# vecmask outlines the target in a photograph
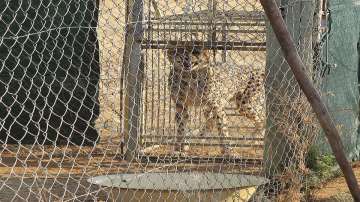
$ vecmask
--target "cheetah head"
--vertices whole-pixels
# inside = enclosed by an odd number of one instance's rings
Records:
[[[201,49],[203,48],[193,47],[175,47],[177,48],[168,49],[167,53],[167,57],[170,62],[174,67],[174,68],[178,68],[186,71],[190,71],[191,70],[196,66],[202,63],[208,63],[209,61],[209,56],[208,51]]]

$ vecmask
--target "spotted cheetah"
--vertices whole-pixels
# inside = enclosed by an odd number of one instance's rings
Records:
[[[252,109],[250,101],[252,97],[256,95],[261,89],[263,82],[264,74],[261,72],[251,72],[247,77],[246,86],[243,91],[239,91],[239,78],[236,77],[235,69],[226,63],[218,64],[211,64],[208,51],[197,48],[192,48],[176,47],[167,49],[167,58],[170,62],[171,66],[170,72],[168,80],[171,98],[175,102],[176,108],[175,118],[176,122],[177,143],[174,148],[175,152],[181,152],[186,150],[183,144],[184,140],[186,127],[190,119],[189,108],[193,106],[205,106],[204,114],[206,121],[205,126],[201,133],[203,134],[207,130],[211,130],[215,125],[221,137],[228,137],[228,120],[225,112],[225,108],[230,100],[234,100],[238,109],[240,114],[258,122],[260,121],[256,112]],[[223,145],[222,150],[222,154],[229,154],[231,148]]]

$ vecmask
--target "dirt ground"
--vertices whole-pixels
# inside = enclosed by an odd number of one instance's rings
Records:
[[[333,202],[338,201],[349,202],[353,201],[353,200],[350,194],[345,180],[343,176],[341,176],[330,180],[322,185],[320,188],[313,190],[313,201],[316,202]],[[357,178],[358,181],[360,181],[360,162],[357,162],[353,164],[353,169]]]

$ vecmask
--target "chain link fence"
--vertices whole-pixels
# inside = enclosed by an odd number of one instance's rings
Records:
[[[309,169],[307,155],[320,130],[309,105],[294,78],[283,56],[258,1],[236,0],[217,1],[213,0],[128,0],[124,1],[106,0],[46,0],[40,1],[6,0],[0,3],[0,200],[7,201],[251,201],[275,200],[292,201],[306,198]],[[321,1],[292,1],[281,9],[310,75],[318,86],[322,83],[320,53],[313,49],[321,43]]]

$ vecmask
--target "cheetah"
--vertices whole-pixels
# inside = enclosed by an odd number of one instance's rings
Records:
[[[204,115],[206,120],[205,127],[202,129],[201,134],[208,130],[210,130],[216,126],[219,133],[220,137],[228,137],[228,121],[225,111],[225,107],[229,101],[234,100],[237,108],[241,115],[253,120],[260,122],[256,112],[252,109],[250,101],[261,89],[262,84],[263,86],[264,73],[260,72],[251,72],[248,76],[246,86],[243,91],[239,91],[239,86],[234,68],[228,66],[232,66],[226,63],[218,64],[214,64],[210,63],[210,57],[208,51],[193,47],[176,47],[167,49],[167,58],[171,64],[170,73],[168,79],[171,99],[174,101],[176,108],[175,118],[176,124],[176,131],[177,143],[174,148],[174,152],[182,153],[187,150],[184,146],[185,130],[190,118],[189,111],[189,107],[204,106]],[[227,146],[223,146],[221,152],[228,155],[232,148]]]

